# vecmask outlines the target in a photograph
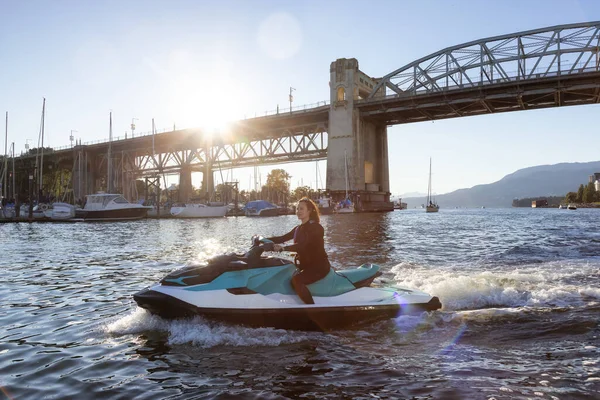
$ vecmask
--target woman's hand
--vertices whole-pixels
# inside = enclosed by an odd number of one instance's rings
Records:
[[[279,244],[274,244],[273,249],[274,251],[279,252],[283,251],[284,248],[285,247]]]

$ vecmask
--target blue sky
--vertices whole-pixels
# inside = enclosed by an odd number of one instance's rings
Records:
[[[24,149],[26,139],[37,142],[43,96],[47,98],[46,144],[55,147],[69,145],[70,130],[77,130],[74,136],[85,142],[108,138],[108,113],[112,109],[114,136],[124,135],[134,117],[137,133],[150,131],[153,117],[158,128],[220,126],[223,120],[232,120],[287,106],[288,87],[296,87],[294,105],[308,104],[329,99],[329,64],[338,58],[358,58],[360,69],[371,76],[381,76],[440,49],[477,39],[554,25],[600,20],[600,2],[591,0],[533,1],[361,1],[39,1],[4,1],[0,31],[0,112],[9,111],[9,144],[14,141],[18,152]],[[492,115],[395,126],[388,129],[392,193],[426,192],[429,157],[433,157],[433,188],[438,194],[495,181],[518,169],[534,165],[598,160],[598,106],[582,106]],[[282,165],[293,176],[292,185],[315,185],[315,162]],[[233,171],[243,189],[249,186],[249,168]],[[262,182],[274,166],[261,167]],[[321,179],[325,179],[325,164],[320,162]]]

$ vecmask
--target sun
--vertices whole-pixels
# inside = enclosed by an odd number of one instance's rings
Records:
[[[244,94],[242,88],[238,87],[226,77],[214,76],[209,79],[204,76],[185,76],[177,79],[173,85],[169,103],[177,125],[183,128],[198,128],[210,135],[217,135],[228,130],[233,122],[242,119],[244,115],[243,105]]]

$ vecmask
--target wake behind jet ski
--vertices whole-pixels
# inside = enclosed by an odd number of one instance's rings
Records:
[[[214,257],[204,264],[186,266],[169,274],[158,283],[133,295],[137,304],[154,314],[167,318],[177,318],[197,315],[214,320],[257,327],[268,327],[301,330],[329,330],[349,327],[408,314],[437,310],[442,307],[438,298],[417,290],[398,287],[371,287],[374,279],[381,274],[377,265],[364,264],[357,268],[340,271],[331,269],[326,277],[308,286],[316,304],[305,304],[297,295],[291,285],[291,280],[296,270],[294,262],[284,258],[262,256],[263,251],[273,251],[273,242],[255,240],[252,248],[244,255],[231,253]]]

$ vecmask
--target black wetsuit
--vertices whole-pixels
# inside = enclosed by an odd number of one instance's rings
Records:
[[[311,220],[296,227],[286,234],[282,236],[267,238],[275,243],[280,244],[293,239],[295,243],[284,247],[284,251],[292,251],[297,253],[297,258],[299,265],[300,273],[296,275],[296,281],[305,285],[313,283],[323,278],[329,273],[331,266],[324,248],[324,228],[318,223]]]

